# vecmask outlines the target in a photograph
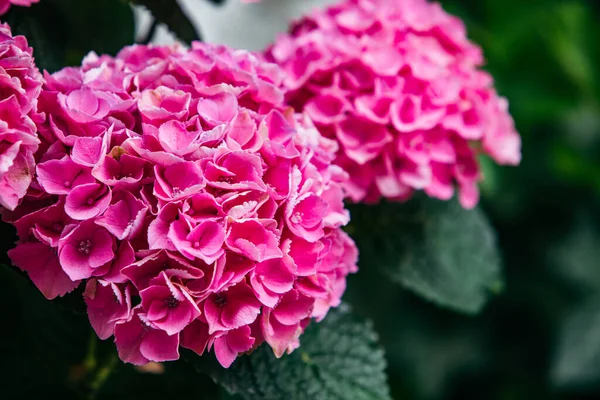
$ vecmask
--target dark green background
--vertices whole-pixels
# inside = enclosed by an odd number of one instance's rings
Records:
[[[427,302],[391,283],[369,259],[361,259],[361,273],[350,278],[346,299],[357,314],[372,319],[385,349],[392,397],[396,399],[490,399],[495,400],[600,398],[600,23],[600,1],[591,0],[443,0],[444,8],[464,18],[471,38],[484,48],[488,68],[496,79],[498,91],[510,100],[510,108],[523,139],[523,162],[519,168],[499,168],[482,158],[486,178],[482,188],[482,206],[497,231],[504,265],[505,288],[476,316],[464,316]],[[91,334],[77,294],[51,303],[44,300],[21,274],[3,267],[0,271],[0,300],[2,315],[0,334],[0,394],[0,398],[84,398],[94,391],[97,398],[115,399],[124,398],[162,399],[174,396],[198,399],[227,398],[224,392],[183,362],[169,364],[164,375],[142,374],[130,366],[118,365],[100,388],[96,388],[98,372],[111,364],[112,344],[90,342]],[[30,9],[13,8],[8,18],[17,32],[28,34],[41,66],[53,70],[68,64],[76,64],[89,49],[113,53],[133,40],[133,18],[125,1],[44,0]],[[2,227],[0,258],[7,265],[6,252],[14,240],[11,227]],[[94,370],[93,377],[80,372]]]

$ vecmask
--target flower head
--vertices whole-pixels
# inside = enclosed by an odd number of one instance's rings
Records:
[[[181,47],[132,46],[124,49],[115,58],[90,54],[79,68],[67,68],[48,76],[38,105],[47,117],[37,125],[43,151],[36,153],[36,176],[22,205],[5,218],[16,224],[20,241],[10,254],[15,264],[29,273],[33,281],[49,299],[64,294],[85,281],[85,295],[91,325],[102,339],[114,336],[121,359],[137,364],[177,359],[180,345],[200,353],[213,348],[219,361],[227,368],[237,356],[267,341],[278,356],[297,347],[300,334],[311,318],[323,319],[329,308],[339,304],[347,275],[356,271],[357,254],[354,244],[340,229],[350,218],[344,207],[342,184],[348,175],[332,163],[337,144],[321,136],[308,118],[284,108],[279,69],[246,52],[196,43],[188,50]],[[47,260],[41,265],[34,258]]]
[[[36,134],[35,123],[41,118],[37,113],[37,104],[43,80],[42,76],[36,67],[32,55],[32,49],[28,46],[26,38],[22,36],[12,36],[10,27],[6,24],[0,24],[0,31],[0,206],[10,210],[14,209],[25,194],[31,182],[34,169],[34,156],[39,144]]]
[[[297,111],[304,111],[311,117],[322,134],[338,141],[339,149],[335,163],[348,171],[351,178],[346,187],[352,201],[376,202],[382,197],[394,200],[406,200],[416,190],[424,190],[430,197],[450,199],[458,185],[460,203],[468,209],[478,202],[478,182],[481,176],[476,157],[481,151],[501,164],[518,164],[520,160],[520,140],[507,109],[507,102],[495,93],[491,76],[478,69],[483,61],[480,49],[467,40],[464,25],[460,20],[445,13],[439,4],[420,0],[345,0],[324,10],[318,10],[293,24],[289,34],[281,36],[264,54],[267,59],[280,65],[286,73],[284,84],[287,100]]]

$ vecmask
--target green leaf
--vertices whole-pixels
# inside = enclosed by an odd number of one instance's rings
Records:
[[[176,0],[131,0],[133,4],[135,4],[143,6],[149,10],[155,19],[165,24],[178,38],[187,43],[197,40],[200,40],[200,35],[192,23],[183,11]]]
[[[252,355],[240,357],[229,369],[221,368],[213,357],[199,357],[194,354],[189,357],[190,361],[233,394],[238,394],[242,399],[280,400],[310,399],[321,400],[377,400],[390,399],[384,371],[386,367],[383,351],[377,344],[378,337],[372,328],[372,323],[363,321],[353,316],[343,305],[342,309],[332,310],[322,323],[312,323],[301,337],[301,346],[292,353],[277,360],[268,346],[262,345]]]
[[[392,204],[384,203],[377,206],[356,205],[351,208],[353,218],[350,232],[354,237],[361,252],[360,265],[364,268],[373,268],[375,263],[382,267],[383,272],[393,280],[423,297],[439,305],[470,314],[478,313],[485,304],[490,294],[502,291],[501,265],[494,231],[480,209],[464,210],[454,201],[444,202],[421,197],[404,204]]]
[[[573,313],[566,318],[563,324],[555,351],[553,367],[551,373],[551,379],[554,385],[560,387],[585,389],[600,388],[600,298],[596,297],[588,300],[584,305],[576,308]]]
[[[7,21],[12,29],[13,35],[22,35],[26,37],[29,45],[34,49],[34,55],[36,64],[41,70],[56,71],[65,66],[66,62],[66,47],[64,46],[65,40],[68,36],[68,32],[64,23],[64,18],[54,6],[49,2],[43,2],[30,8],[16,7],[12,7],[7,17]]]
[[[79,0],[45,0],[29,8],[17,7],[12,7],[6,19],[13,29],[13,33],[26,36],[30,45],[34,50],[34,54],[38,67],[53,72],[67,65],[79,65],[83,57],[92,50],[101,53],[115,54],[123,47],[133,43],[135,32],[135,24],[133,12],[129,4],[121,0],[86,1]]]
[[[600,233],[593,222],[593,216],[590,212],[580,211],[573,227],[558,239],[548,250],[547,263],[563,282],[569,284],[578,292],[587,295],[600,292],[600,271],[598,259],[598,250],[600,246]]]
[[[53,2],[64,17],[69,36],[66,42],[67,50],[67,63],[79,65],[83,57],[92,50],[100,54],[109,54],[113,55],[120,51],[124,46],[133,44],[135,37],[135,21],[132,8],[128,3],[122,0],[85,1],[80,0],[49,0]]]

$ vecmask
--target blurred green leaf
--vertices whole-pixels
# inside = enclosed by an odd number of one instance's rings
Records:
[[[122,0],[85,1],[80,0],[50,0],[54,2],[64,17],[68,33],[68,39],[65,44],[67,48],[68,63],[77,65],[81,64],[81,60],[89,51],[94,51],[99,54],[109,54],[114,55],[125,46],[133,44],[135,37],[135,22],[132,8],[128,3]],[[44,0],[40,4],[44,2],[49,0]]]
[[[598,258],[598,251],[600,248],[600,233],[597,228],[592,222],[592,217],[587,214],[583,213],[578,218],[574,227],[562,238],[553,246],[549,248],[548,255],[549,261],[558,275],[575,288],[578,292],[582,292],[588,294],[600,293],[600,262]]]
[[[65,66],[66,62],[66,49],[64,45],[65,40],[68,36],[64,22],[64,18],[50,2],[43,2],[30,8],[12,7],[10,12],[6,17],[8,22],[12,29],[14,35],[22,35],[26,37],[29,45],[34,49],[34,54],[36,65],[42,70],[46,70],[53,72],[58,70]]]
[[[549,47],[556,60],[561,66],[566,75],[577,85],[583,94],[587,95],[592,94],[588,91],[594,86],[594,76],[590,58],[586,50],[585,35],[586,29],[581,29],[587,25],[587,9],[583,4],[577,1],[567,1],[552,7],[547,10],[546,24],[537,27],[542,30],[542,37],[546,40]]]
[[[126,2],[119,0],[85,1],[78,0],[45,0],[29,8],[17,7],[12,7],[7,17],[14,33],[26,36],[31,47],[33,47],[37,65],[41,68],[53,72],[67,65],[79,65],[83,57],[91,51],[102,53],[115,54],[123,47],[133,43],[135,32],[134,18],[132,9]]]
[[[554,355],[554,362],[551,374],[552,383],[556,386],[584,391],[600,388],[600,298],[596,297],[589,300],[582,306],[574,309],[572,313],[564,321]]]
[[[479,312],[491,294],[502,290],[501,265],[494,232],[481,210],[463,210],[455,200],[446,202],[429,199],[422,196],[405,204],[385,203],[375,206],[354,205],[351,210],[353,218],[351,232],[361,252],[361,266],[365,268],[382,267],[384,272],[393,280],[436,304],[459,311],[472,314]]]
[[[201,40],[200,35],[192,23],[181,8],[176,0],[131,0],[133,4],[142,5],[150,11],[154,18],[163,23],[180,39],[188,44],[196,40]]]
[[[285,355],[280,359],[275,358],[271,349],[264,344],[251,355],[239,358],[229,369],[222,368],[213,357],[205,357],[190,356],[190,361],[206,372],[216,381],[232,393],[240,395],[243,399],[292,400],[296,399],[335,400],[381,400],[390,398],[384,370],[386,366],[383,351],[377,343],[378,338],[372,327],[372,323],[361,320],[352,315],[347,309],[336,309],[330,311],[325,319],[319,323],[312,323],[301,337],[301,347],[289,355]]]

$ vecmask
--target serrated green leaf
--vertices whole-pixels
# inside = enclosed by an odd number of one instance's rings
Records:
[[[304,399],[327,400],[382,400],[390,398],[384,370],[386,366],[383,351],[377,344],[378,338],[372,327],[372,323],[358,319],[345,308],[332,310],[322,323],[312,323],[301,337],[301,346],[290,355],[286,355],[277,360],[268,346],[263,345],[250,355],[241,357],[228,369],[223,369],[212,357],[191,355],[188,359],[230,392],[248,400],[300,400]]]
[[[551,373],[551,379],[554,385],[559,387],[585,389],[590,388],[600,388],[600,298],[596,297],[589,300],[582,306],[576,308],[573,313],[566,318],[560,331],[559,338],[555,351],[553,367]]]
[[[163,23],[180,39],[186,43],[190,43],[196,40],[200,40],[200,35],[192,23],[183,11],[176,0],[131,0],[132,3],[143,6],[150,11],[154,18]]]
[[[377,206],[353,206],[351,210],[353,217],[351,231],[361,252],[360,265],[364,268],[373,268],[377,263],[388,277],[421,296],[439,305],[470,314],[478,313],[485,304],[490,294],[500,292],[503,287],[500,259],[496,243],[495,233],[480,209],[465,210],[455,201],[444,202],[421,197],[404,204],[392,204],[384,203]]]

